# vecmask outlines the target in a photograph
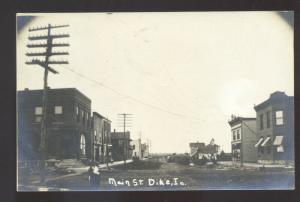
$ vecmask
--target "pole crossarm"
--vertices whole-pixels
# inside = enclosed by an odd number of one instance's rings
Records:
[[[49,29],[58,28],[69,27],[69,25],[49,25],[51,26],[37,27],[33,28],[29,28],[29,32],[43,30],[47,30],[45,29],[51,28]]]
[[[26,53],[27,56],[46,56],[47,54],[47,52],[33,52],[29,53]],[[54,55],[69,55],[69,53],[67,52],[52,52],[48,54],[51,56]]]
[[[27,47],[30,48],[37,48],[48,47],[49,45],[45,43],[44,44],[42,43],[40,44],[27,44]],[[67,43],[55,43],[50,45],[53,47],[64,47],[71,46]]]
[[[59,34],[55,35],[49,35],[33,36],[29,36],[28,39],[31,40],[42,40],[52,38],[50,39],[59,38],[63,38],[70,37],[70,35],[68,34]]]
[[[44,68],[49,70],[51,72],[55,74],[59,74],[58,73],[55,69],[52,68],[44,62],[37,60],[31,60],[33,61],[26,62],[26,64],[31,65],[39,65]]]

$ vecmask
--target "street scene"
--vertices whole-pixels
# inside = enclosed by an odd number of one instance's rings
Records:
[[[294,113],[293,12],[204,12],[168,13],[53,13],[17,14],[17,107],[17,135],[17,192],[63,191],[135,191],[218,190],[290,190],[295,188],[294,131]]]
[[[201,189],[205,190],[226,189],[230,190],[233,189],[285,189],[294,185],[294,171],[292,168],[278,167],[267,167],[263,169],[254,165],[249,164],[242,169],[232,166],[230,162],[220,162],[216,165],[204,166],[193,166],[185,165],[181,163],[167,162],[167,156],[162,155],[158,155],[142,161],[142,165],[138,166],[133,163],[128,163],[126,170],[123,164],[115,165],[111,164],[110,170],[105,167],[100,168],[100,183],[99,187],[93,188],[88,179],[89,176],[87,167],[77,168],[68,168],[73,172],[63,174],[51,173],[49,179],[44,184],[40,185],[38,176],[27,176],[31,186],[23,187],[28,191],[70,191],[91,190],[95,191],[104,190],[126,190],[130,191],[135,190],[194,190]]]

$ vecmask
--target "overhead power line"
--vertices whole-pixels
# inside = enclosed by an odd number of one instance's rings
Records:
[[[129,95],[124,94],[102,83],[88,77],[79,72],[76,71],[68,67],[64,66],[63,68],[64,68],[70,71],[78,76],[96,84],[117,94],[122,97],[125,98],[129,99],[135,102],[153,109],[164,112],[170,114],[174,116],[182,117],[184,118],[191,119],[199,121],[205,121],[205,120],[195,117],[190,116],[175,112],[170,111],[162,108],[145,102],[141,100],[136,98]]]

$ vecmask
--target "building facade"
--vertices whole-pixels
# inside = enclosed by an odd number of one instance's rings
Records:
[[[288,96],[283,92],[276,91],[270,95],[269,99],[254,107],[256,112],[257,120],[256,124],[257,126],[257,141],[255,145],[258,151],[258,162],[264,164],[270,164],[277,163],[281,164],[289,162],[289,161],[294,162],[294,96]]]
[[[190,148],[190,155],[192,159],[199,159],[199,155],[200,151],[204,151],[205,149],[205,143],[199,142],[194,142],[196,143],[191,143],[189,144]]]
[[[192,160],[196,160],[205,158],[208,159],[212,159],[212,157],[215,157],[215,159],[218,153],[219,155],[220,151],[220,146],[214,143],[214,139],[212,139],[210,143],[207,145],[204,144],[206,143],[198,142],[191,143],[189,144],[190,148],[190,155]]]
[[[141,154],[142,158],[148,158],[149,156],[149,145],[145,143],[144,142],[141,146]]]
[[[47,114],[46,125],[47,130],[46,141],[46,154],[47,158],[63,159],[78,158],[90,158],[92,154],[91,151],[92,147],[91,146],[91,100],[75,88],[49,89],[48,90],[48,100],[46,110]],[[17,121],[18,129],[17,133],[18,147],[18,159],[22,160],[39,159],[39,152],[38,150],[40,142],[42,114],[43,116],[42,102],[43,90],[32,90],[26,89],[23,91],[17,91]]]
[[[103,116],[96,112],[93,112],[92,123],[92,128],[93,138],[91,138],[91,145],[93,145],[92,155],[95,162],[105,163],[111,161],[111,157],[112,153],[111,152],[112,148],[111,139],[111,121]]]
[[[120,161],[126,159],[131,159],[132,157],[132,147],[130,144],[131,139],[130,138],[130,132],[128,131],[124,133],[125,132],[117,132],[114,130],[115,131],[111,133],[112,153],[112,157],[114,161]]]
[[[238,117],[232,116],[230,121],[228,122],[231,128],[231,151],[233,164],[234,163],[241,165],[245,162],[257,162],[257,149],[253,146],[256,142],[256,118],[250,118]]]
[[[140,138],[136,140],[132,140],[131,144],[133,149],[132,154],[132,156],[140,159],[142,158],[142,147],[141,140]]]

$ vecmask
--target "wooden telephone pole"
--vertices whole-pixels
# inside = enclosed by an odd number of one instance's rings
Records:
[[[41,156],[40,161],[41,159],[41,171],[40,169],[41,177],[41,182],[44,182],[45,178],[44,171],[46,156],[46,149],[47,125],[47,112],[48,78],[48,72],[50,71],[51,73],[58,74],[56,70],[49,66],[49,64],[68,64],[68,61],[49,60],[51,56],[69,55],[69,52],[53,52],[52,49],[54,47],[64,47],[70,45],[66,43],[53,43],[53,39],[69,37],[69,34],[51,34],[52,29],[68,27],[68,25],[57,25],[53,26],[49,23],[48,26],[42,27],[33,28],[29,28],[29,32],[34,32],[43,31],[47,30],[47,35],[42,35],[30,36],[27,38],[31,41],[47,41],[42,43],[32,43],[27,45],[28,48],[42,48],[46,49],[42,52],[36,52],[26,53],[27,56],[32,57],[40,57],[38,58],[34,58],[26,62],[26,64],[31,65],[38,65],[44,68],[44,81],[42,103],[42,112],[41,129],[39,151]],[[40,58],[43,57],[43,59]]]
[[[130,123],[131,125],[132,121],[131,123],[132,119],[131,115],[133,114],[121,113],[123,114],[118,114],[119,118],[122,118],[122,120],[119,119],[119,121],[122,121],[123,133],[123,139],[124,137],[123,143],[124,155],[123,153],[124,165],[126,165],[126,160],[128,156],[127,152],[129,145],[129,139],[127,143],[126,138],[126,127],[131,127]],[[120,128],[120,124],[119,122],[119,126]]]

